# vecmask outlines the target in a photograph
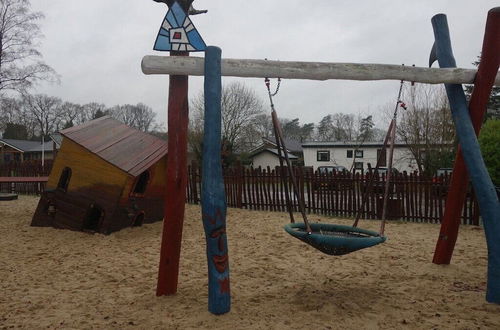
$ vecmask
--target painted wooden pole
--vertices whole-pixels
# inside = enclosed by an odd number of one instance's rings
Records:
[[[457,68],[429,68],[397,65],[377,64],[337,63],[313,62],[301,62],[243,59],[222,59],[222,76],[265,78],[324,80],[336,79],[345,80],[400,80],[431,84],[444,83],[473,83],[477,70]],[[144,74],[170,74],[204,76],[204,59],[200,57],[172,57],[147,55],[142,58],[141,66]],[[495,85],[500,85],[500,74],[498,74],[495,81]]]
[[[488,250],[488,275],[486,300],[490,302],[500,304],[500,239],[500,204],[494,187],[483,160],[476,135],[470,118],[464,91],[460,84],[445,84],[452,114],[458,138],[463,151],[464,160],[476,194],[483,220]],[[436,54],[440,66],[445,68],[456,67],[456,63],[453,55],[447,21],[445,14],[440,14],[431,18],[435,37]]]
[[[487,20],[480,61],[469,106],[470,114],[476,135],[478,135],[481,127],[496,74],[499,68],[500,58],[500,6],[489,11]],[[433,263],[438,264],[450,264],[458,234],[461,213],[466,197],[466,192],[469,179],[466,169],[461,148],[459,145],[452,174],[439,236],[434,254]]]
[[[168,146],[166,192],[163,230],[160,254],[160,260],[156,296],[171,295],[177,292],[178,277],[184,215],[187,180],[187,152],[188,112],[188,76],[171,75],[169,81],[168,116]],[[171,52],[171,56],[189,56],[188,52]]]
[[[221,48],[210,46],[205,50],[205,81],[204,85],[205,111],[202,170],[202,216],[205,233],[208,268],[208,283],[209,297],[208,310],[214,314],[222,314],[230,311],[230,285],[228,251],[226,228],[226,201],[222,171],[221,152]]]

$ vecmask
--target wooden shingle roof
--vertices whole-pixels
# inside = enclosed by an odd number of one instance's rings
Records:
[[[167,154],[167,142],[156,137],[130,127],[108,116],[106,116],[85,123],[81,125],[69,128],[59,132],[65,137],[80,145],[101,158],[133,176],[137,176],[154,164]]]

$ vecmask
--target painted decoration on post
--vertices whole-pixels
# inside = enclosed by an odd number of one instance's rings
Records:
[[[190,52],[199,51],[204,51],[207,46],[196,29],[188,16],[177,2],[175,2],[168,11],[161,26],[156,39],[155,44],[153,49],[159,51],[186,51]]]
[[[221,90],[222,86],[221,79],[221,49],[210,45],[205,52],[205,74],[204,89],[205,121],[204,126],[202,178],[202,217],[205,234],[208,268],[208,299],[209,297],[208,308],[210,312],[217,315],[229,312],[231,303],[230,290],[229,264],[226,225],[226,213],[227,209],[221,159]]]

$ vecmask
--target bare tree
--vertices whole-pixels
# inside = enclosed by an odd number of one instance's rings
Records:
[[[62,103],[61,99],[43,94],[31,95],[27,94],[23,94],[23,102],[28,116],[32,117],[37,126],[36,128],[41,136],[47,137],[51,133],[62,127],[61,108]]]
[[[165,138],[165,134],[158,125],[155,120],[156,115],[151,108],[141,103],[134,105],[118,105],[108,110],[104,104],[93,102],[84,105],[68,102],[64,102],[60,99],[56,97],[51,97],[43,94],[33,95],[23,93],[20,98],[14,98],[0,97],[0,130],[4,132],[8,124],[12,124],[9,128],[21,126],[25,127],[29,138],[37,137],[41,134],[47,136],[53,132],[92,120],[107,114],[111,114],[115,118],[130,126],[146,132],[155,131],[156,134]]]
[[[8,90],[24,91],[34,83],[41,80],[56,80],[57,76],[52,68],[40,60],[41,54],[37,49],[39,40],[41,36],[38,21],[43,18],[43,14],[39,12],[32,12],[29,0],[0,0],[0,92]]]
[[[407,109],[400,112],[399,121],[397,128],[397,138],[407,144],[412,156],[416,161],[419,172],[432,175],[436,168],[449,166],[453,158],[454,148],[455,132],[450,110],[446,96],[442,86],[435,86],[420,84],[416,84],[406,96],[406,103]]]
[[[61,122],[63,126],[62,128],[66,128],[83,123],[85,121],[81,121],[81,116],[83,112],[83,107],[82,105],[69,102],[64,102],[60,108],[59,114]],[[59,126],[58,129],[62,129]]]
[[[245,140],[249,148],[253,148],[258,146],[262,141],[262,137],[266,137],[268,138],[274,135],[274,132],[272,122],[271,114],[263,113],[253,117],[249,125],[245,126],[243,134]]]
[[[333,133],[335,141],[353,141],[356,135],[355,128],[355,118],[353,114],[336,113],[332,116],[333,122]]]
[[[317,130],[316,139],[320,141],[355,141],[359,134],[359,130],[360,126],[359,122],[362,118],[360,116],[356,117],[354,114],[335,113],[333,114],[329,114],[322,118],[317,126]]]
[[[0,99],[0,129],[4,131],[8,123],[17,123],[19,118],[19,110],[21,106],[19,100],[12,98],[4,97]]]
[[[108,110],[104,104],[96,102],[89,102],[91,103],[84,104],[82,107],[82,112],[80,116],[79,122],[84,122],[92,120],[98,118],[103,115],[105,115],[108,111]]]
[[[149,107],[141,103],[135,105],[125,104],[127,105],[119,105],[114,107],[110,109],[110,113],[113,117],[127,125],[146,132],[154,128],[156,113]]]
[[[148,106],[142,103],[140,103],[136,105],[136,125],[135,127],[143,131],[147,132],[154,128],[156,128],[155,125],[155,121],[156,113]]]
[[[253,125],[255,118],[260,115],[264,114],[262,101],[258,98],[253,90],[238,82],[233,82],[226,86],[223,85],[221,99],[222,115],[222,132],[224,141],[236,151],[249,150],[252,146],[253,137],[249,140],[247,134],[249,126]],[[191,100],[191,108],[193,113],[192,128],[200,129],[204,126],[199,123],[203,121],[204,103],[204,97],[203,92]]]
[[[31,112],[28,108],[26,104],[22,99],[14,98],[0,98],[0,129],[4,132],[9,124],[14,124],[25,128],[28,135],[28,139],[33,138],[37,131],[37,124]]]

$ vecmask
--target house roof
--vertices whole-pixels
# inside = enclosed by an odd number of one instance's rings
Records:
[[[59,133],[65,137],[82,146],[99,157],[115,166],[133,176],[137,176],[154,164],[167,154],[167,142],[151,135],[130,127],[108,116],[104,116],[77,126],[66,129]]]
[[[0,143],[7,145],[23,153],[32,152],[42,152],[42,149],[45,151],[53,151],[53,145],[52,141],[44,142],[43,149],[40,141],[19,140],[13,139],[0,139]]]
[[[287,149],[291,152],[302,152],[302,144],[298,141],[290,139],[284,138],[284,142]],[[267,142],[275,146],[276,146],[276,138],[274,137],[263,137],[262,139],[264,144]]]
[[[383,141],[369,141],[361,143],[354,141],[334,141],[336,142],[328,141],[314,141],[310,142],[301,143],[303,148],[371,148],[383,148]],[[430,147],[423,144],[410,145],[405,143],[400,142],[396,142],[394,146],[398,148],[407,148],[411,146],[426,147]],[[452,142],[448,143],[436,144],[429,145],[431,147],[453,146]]]
[[[55,142],[58,148],[59,148],[62,142],[63,137],[62,136],[60,133],[56,132],[57,133],[54,133],[50,135],[51,139]]]
[[[333,142],[329,141],[314,141],[312,142],[308,142],[302,143],[302,148],[337,148],[348,147],[352,148],[357,147],[364,147],[362,148],[371,147],[383,147],[383,141],[375,141],[363,142],[361,145],[360,142],[352,141],[337,141]],[[407,147],[407,144],[397,143],[393,146],[398,147]]]
[[[279,149],[265,148],[263,149],[261,149],[251,154],[250,157],[255,157],[255,156],[264,152],[269,152],[279,157],[278,150]],[[290,159],[298,159],[298,157],[292,154],[288,153],[289,160]]]

